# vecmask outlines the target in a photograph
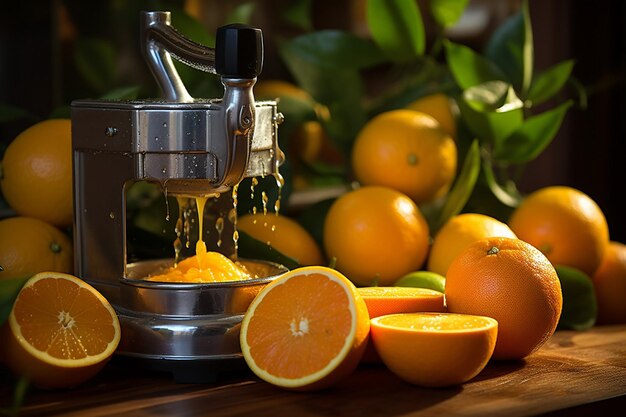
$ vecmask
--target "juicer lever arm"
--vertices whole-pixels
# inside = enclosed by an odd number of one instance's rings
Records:
[[[194,68],[208,72],[215,73],[215,50],[192,41],[186,38],[171,26],[171,13],[166,11],[141,12],[141,45],[144,56],[166,100],[177,102],[192,102],[193,98],[188,93],[171,59],[171,55],[185,64]]]

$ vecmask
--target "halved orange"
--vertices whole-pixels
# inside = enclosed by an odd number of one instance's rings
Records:
[[[433,290],[423,288],[411,287],[359,287],[357,290],[363,298],[367,306],[370,318],[374,318],[383,315],[398,313],[427,312],[441,312],[445,311],[444,302],[444,294]]]
[[[361,287],[357,288],[367,306],[370,318],[374,318],[384,315],[399,313],[430,312],[445,312],[444,299],[444,294],[433,290],[413,287],[382,287]],[[371,341],[369,341],[362,359],[363,363],[380,363],[381,360],[374,347]]]
[[[494,350],[497,336],[498,324],[496,320],[489,317],[447,313],[412,313],[380,316],[371,320],[371,335],[373,343],[382,360],[391,371],[404,380],[412,384],[429,387],[441,387],[461,384],[470,380],[480,373],[487,364]]]
[[[313,390],[327,388],[351,373],[357,366],[362,356],[369,333],[369,317],[366,306],[353,283],[339,272],[330,268],[318,266],[296,268],[286,273],[269,284],[255,297],[245,315],[241,325],[240,339],[243,356],[250,369],[261,379],[274,385],[291,390]]]
[[[68,274],[49,272],[42,272],[31,277],[20,291],[4,328],[7,365],[18,375],[26,376],[34,385],[46,388],[59,388],[75,386],[89,379],[99,372],[117,348],[120,338],[120,326],[116,313],[107,300],[95,289],[84,281]]]

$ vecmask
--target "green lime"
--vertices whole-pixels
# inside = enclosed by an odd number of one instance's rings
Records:
[[[561,284],[563,299],[563,308],[557,329],[585,330],[591,327],[595,324],[597,316],[597,306],[592,279],[585,273],[575,268],[564,266],[556,266],[555,268]]]
[[[445,289],[445,277],[437,273],[428,271],[416,271],[407,274],[396,281],[394,285],[396,286],[425,288],[434,290],[439,292],[444,293]]]

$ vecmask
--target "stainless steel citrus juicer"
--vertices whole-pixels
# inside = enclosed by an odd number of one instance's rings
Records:
[[[240,322],[251,300],[261,288],[285,270],[283,266],[261,261],[240,260],[259,277],[244,281],[202,284],[152,282],[143,278],[174,263],[172,258],[127,263],[126,191],[134,182],[147,181],[161,184],[166,196],[220,196],[233,209],[232,189],[245,177],[276,175],[284,157],[278,146],[277,126],[283,119],[274,101],[254,102],[253,88],[263,62],[263,43],[261,30],[238,24],[218,28],[214,49],[196,43],[184,37],[170,25],[170,12],[155,11],[141,13],[141,41],[145,58],[164,95],[164,99],[135,101],[75,100],[71,106],[73,152],[75,273],[100,291],[116,308],[122,327],[122,336],[117,355],[174,373],[174,378],[181,381],[211,379],[217,373],[236,369],[242,361],[238,337]],[[191,67],[220,76],[225,91],[222,99],[194,99],[188,93],[173,64],[172,57]],[[234,245],[226,240],[216,250],[232,256]],[[225,221],[223,234],[234,233],[234,226]]]

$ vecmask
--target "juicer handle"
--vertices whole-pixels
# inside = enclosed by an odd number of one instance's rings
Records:
[[[142,50],[153,74],[157,80],[167,100],[185,102],[192,101],[183,84],[171,60],[172,56],[181,62],[193,68],[206,72],[220,75],[224,78],[233,78],[254,79],[261,73],[263,61],[263,40],[261,30],[242,24],[231,24],[220,27],[217,32],[215,49],[195,42],[187,38],[171,26],[171,13],[167,11],[142,12],[141,41]]]
[[[194,42],[186,38],[171,26],[171,13],[166,11],[142,12],[141,36],[143,53],[167,101],[186,103],[193,102],[172,62],[172,56],[183,63],[196,69],[220,75],[225,89],[222,104],[226,135],[222,138],[212,138],[212,147],[218,162],[218,180],[214,185],[216,189],[229,188],[240,182],[244,175],[249,160],[252,137],[255,123],[255,104],[253,88],[263,63],[263,40],[261,30],[242,24],[230,24],[217,29],[215,49]]]
[[[263,62],[263,40],[261,30],[242,24],[235,23],[223,26],[218,28],[216,36],[215,65],[215,71],[224,78],[239,78],[252,79],[257,77],[261,73]]]
[[[224,89],[223,105],[225,116],[227,140],[226,145],[228,150],[224,173],[219,180],[218,186],[232,187],[240,182],[244,175],[248,164],[252,139],[256,116],[253,89],[256,79],[262,68],[263,58],[263,42],[261,30],[240,24],[232,24],[218,28],[216,39],[216,72],[221,75],[221,79]]]

